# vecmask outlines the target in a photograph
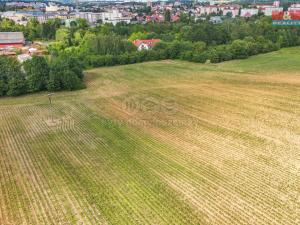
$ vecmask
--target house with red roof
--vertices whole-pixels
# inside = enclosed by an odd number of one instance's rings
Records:
[[[160,39],[149,39],[145,40],[137,40],[133,41],[133,44],[137,47],[138,51],[147,50],[152,49],[156,44],[157,43],[161,41]]]
[[[161,23],[159,22],[164,22],[164,16],[161,14],[154,14],[150,16],[146,16],[146,21],[149,22],[156,22]]]
[[[179,21],[180,17],[179,15],[172,15],[171,17],[171,21],[174,22],[175,22]]]

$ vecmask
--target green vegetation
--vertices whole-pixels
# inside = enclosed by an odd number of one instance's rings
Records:
[[[26,26],[17,25],[8,20],[0,18],[0,31],[23,31],[27,40],[51,40],[48,47],[50,60],[48,64],[36,65],[45,59],[34,61],[28,71],[24,74],[20,71],[15,74],[7,72],[15,69],[6,69],[5,75],[0,75],[0,96],[8,95],[12,96],[44,90],[56,91],[61,90],[75,90],[83,87],[81,70],[95,67],[121,65],[169,59],[179,59],[193,62],[206,63],[217,63],[234,59],[244,59],[250,56],[278,50],[283,47],[296,46],[300,44],[300,27],[286,27],[272,26],[271,18],[260,15],[250,18],[239,18],[233,19],[225,17],[222,24],[214,24],[208,21],[195,21],[187,15],[181,15],[179,22],[170,23],[170,11],[166,11],[165,18],[167,22],[162,23],[130,24],[119,23],[115,27],[111,24],[100,24],[95,27],[89,27],[85,19],[77,19],[68,28],[58,19],[48,21],[42,24],[35,20],[30,20]],[[148,39],[157,38],[162,40],[151,50],[138,52],[132,41],[139,39]],[[23,79],[28,82],[24,85]],[[9,59],[7,65],[11,64]],[[21,64],[16,67],[21,68]],[[67,66],[65,61],[69,63]]]
[[[24,72],[21,68],[21,66],[15,58],[0,57],[0,96],[16,96],[24,94],[46,90],[50,91],[71,90],[76,90],[84,87],[82,80],[83,78],[83,67],[81,62],[75,57],[65,55],[61,55],[58,57],[54,58],[48,63],[44,57],[33,56],[31,60],[26,61],[23,65]]]
[[[52,108],[45,94],[32,94],[20,97],[0,99],[0,218],[1,224],[213,224],[294,224],[299,218],[299,156],[300,81],[299,72],[300,48],[289,48],[243,60],[238,60],[216,64],[199,64],[190,62],[169,60],[95,69],[85,72],[86,89],[73,92],[59,92],[54,95]],[[33,81],[36,73],[35,69],[27,69]],[[42,87],[45,83],[36,82],[32,89]],[[20,71],[16,65],[16,75]]]
[[[77,57],[88,67],[93,67],[119,65],[166,59],[180,59],[195,62],[199,62],[203,63],[208,62],[216,63],[236,59],[242,59],[254,55],[275,51],[283,47],[296,46],[300,44],[299,36],[300,32],[299,28],[295,27],[282,27],[272,26],[272,22],[270,17],[258,16],[251,18],[238,18],[234,19],[224,18],[224,22],[220,24],[213,24],[207,21],[199,21],[195,22],[182,16],[180,22],[174,23],[167,22],[163,23],[133,24],[124,24],[120,23],[115,26],[107,24],[99,25],[93,28],[85,29],[74,27],[70,29],[64,28],[58,28],[56,42],[49,45],[49,50],[52,55],[58,55],[67,53]],[[151,39],[152,37],[163,40],[150,51],[137,52],[131,42],[138,39]],[[170,12],[167,11],[165,17],[170,18]]]

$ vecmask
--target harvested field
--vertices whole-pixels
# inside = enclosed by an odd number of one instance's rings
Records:
[[[289,225],[300,224],[300,48],[290,48],[244,60],[227,62],[215,65],[207,65],[178,61],[164,61],[95,69],[86,71],[87,90],[56,93],[53,97],[53,109],[49,105],[46,92],[22,97],[0,99],[0,224],[202,224],[226,224]]]

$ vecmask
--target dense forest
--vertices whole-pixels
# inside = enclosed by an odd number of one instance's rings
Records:
[[[300,29],[296,27],[284,27],[272,26],[271,18],[261,15],[250,18],[237,18],[233,19],[228,17],[223,18],[223,22],[215,25],[207,20],[196,21],[184,13],[179,22],[173,23],[168,22],[160,23],[134,24],[126,24],[120,23],[115,26],[111,24],[101,24],[95,27],[89,27],[87,21],[79,19],[71,23],[70,27],[66,27],[59,19],[51,20],[41,24],[32,19],[26,26],[17,25],[6,19],[0,20],[0,31],[23,31],[27,40],[46,40],[51,42],[48,48],[49,54],[48,58],[36,57],[20,66],[15,59],[0,58],[0,96],[9,95],[17,95],[44,90],[74,90],[84,87],[82,81],[84,68],[125,64],[154,60],[171,59],[179,59],[203,63],[207,62],[216,63],[233,59],[241,59],[258,54],[277,50],[283,47],[295,46],[300,44]],[[150,39],[155,38],[162,40],[152,50],[138,51],[131,41],[138,39]]]

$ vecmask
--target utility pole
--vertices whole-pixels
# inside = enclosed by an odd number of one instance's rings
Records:
[[[52,97],[54,94],[55,93],[50,93],[47,95],[49,100],[51,111],[51,120],[53,124],[53,115],[54,111],[53,110]]]

